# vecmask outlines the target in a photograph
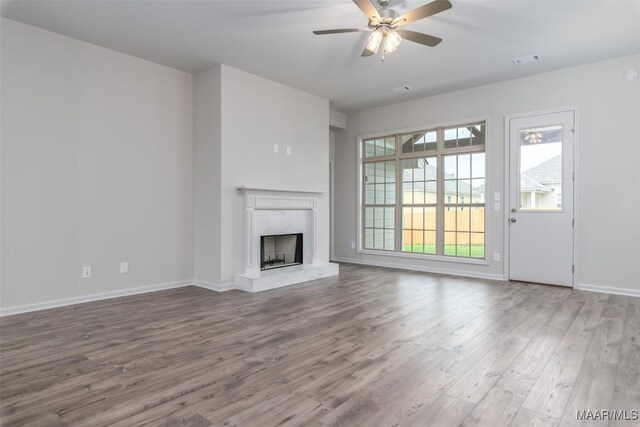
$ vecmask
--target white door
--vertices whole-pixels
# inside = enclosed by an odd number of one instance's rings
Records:
[[[509,210],[509,278],[515,280],[569,286],[573,286],[574,192],[574,110],[509,119],[510,187]]]

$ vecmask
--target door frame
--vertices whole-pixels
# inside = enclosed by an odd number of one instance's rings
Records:
[[[504,116],[504,184],[502,201],[503,213],[504,246],[503,255],[503,273],[506,280],[510,280],[510,229],[509,225],[511,198],[511,184],[510,180],[511,174],[510,153],[511,155],[510,126],[511,119],[516,119],[534,116],[565,112],[573,112],[574,116],[573,170],[574,174],[573,185],[573,216],[574,220],[573,235],[573,260],[574,270],[572,287],[573,285],[574,289],[579,282],[579,231],[579,206],[578,202],[579,188],[579,160],[578,156],[579,150],[579,109],[577,105],[541,110],[529,112],[507,115]]]

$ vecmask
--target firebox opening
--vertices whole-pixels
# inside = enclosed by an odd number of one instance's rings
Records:
[[[261,270],[266,270],[296,265],[303,263],[303,233],[296,234],[261,236]]]

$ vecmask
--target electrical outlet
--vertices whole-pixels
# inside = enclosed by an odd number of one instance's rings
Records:
[[[501,203],[499,202],[494,202],[494,211],[500,211],[501,209]]]
[[[287,155],[291,155],[291,151],[292,151],[290,146],[287,146],[286,149],[286,153]]]
[[[279,148],[278,144],[274,144],[273,149],[275,154],[278,154],[279,152]]]
[[[120,265],[120,273],[128,273],[128,262],[121,262]]]
[[[91,266],[83,266],[82,271],[82,277],[85,278],[90,278],[92,275],[92,271]]]
[[[500,260],[500,253],[496,253],[498,252],[494,253],[493,258],[494,261],[499,262]]]
[[[356,246],[355,242],[351,242],[351,248],[354,249],[356,248]]]

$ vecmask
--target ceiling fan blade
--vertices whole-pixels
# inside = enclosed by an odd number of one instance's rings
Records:
[[[406,13],[395,19],[392,23],[392,25],[404,25],[439,13],[452,7],[452,5],[449,0],[436,0],[424,5]]]
[[[342,33],[359,32],[368,32],[372,30],[368,28],[365,29],[361,28],[348,28],[344,29],[340,29],[320,30],[316,30],[312,32],[317,35],[336,34]]]
[[[431,47],[434,47],[440,43],[442,39],[437,37],[421,33],[408,30],[396,30],[402,37],[404,39]]]
[[[375,52],[373,52],[365,48],[362,53],[361,56],[362,57],[367,57],[375,55]]]
[[[353,0],[357,7],[365,13],[370,21],[379,22],[381,19],[377,9],[373,5],[370,0]]]

